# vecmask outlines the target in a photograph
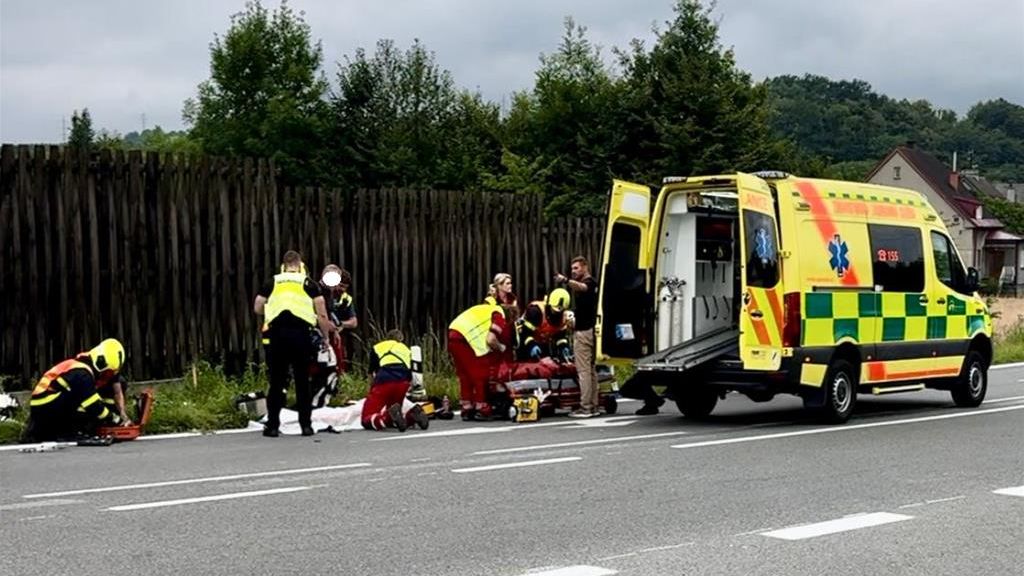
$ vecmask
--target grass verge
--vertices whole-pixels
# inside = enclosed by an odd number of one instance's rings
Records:
[[[1002,334],[996,337],[993,346],[993,363],[998,364],[1024,361],[1024,322],[1019,321]]]

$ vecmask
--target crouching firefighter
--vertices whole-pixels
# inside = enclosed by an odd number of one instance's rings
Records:
[[[544,357],[552,357],[559,361],[568,362],[572,360],[572,349],[569,338],[569,326],[567,311],[570,301],[569,292],[562,288],[556,288],[547,297],[545,301],[536,301],[529,304],[517,325],[519,347],[517,356],[519,360],[538,360]]]
[[[403,343],[404,337],[400,330],[392,330],[387,333],[385,340],[373,345],[370,357],[371,382],[369,392],[364,403],[361,415],[361,423],[364,428],[370,430],[382,430],[393,426],[403,433],[413,423],[423,429],[428,428],[429,418],[417,403],[406,414],[401,410],[412,381],[412,351]]]
[[[98,384],[105,382],[110,386],[120,386],[117,376],[125,360],[125,352],[121,343],[115,339],[106,339],[94,348],[62,362],[51,368],[43,375],[31,394],[29,420],[22,440],[29,442],[61,440],[72,440],[79,436],[93,436],[98,425],[119,425],[127,423],[123,410],[123,399],[120,407],[105,402],[98,390]]]

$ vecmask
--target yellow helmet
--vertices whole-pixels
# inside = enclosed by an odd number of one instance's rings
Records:
[[[110,338],[103,341],[98,345],[90,350],[88,354],[95,368],[101,371],[107,371],[118,372],[122,366],[125,358],[125,351],[121,343],[118,340]]]
[[[570,301],[570,296],[567,290],[560,288],[555,288],[549,295],[547,299],[547,305],[556,312],[560,312],[565,310],[569,307]]]

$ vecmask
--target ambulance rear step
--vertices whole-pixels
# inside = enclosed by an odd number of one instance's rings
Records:
[[[638,359],[635,364],[637,371],[684,371],[731,353],[735,354],[738,346],[739,332],[737,328],[723,327],[678,345],[645,357]]]

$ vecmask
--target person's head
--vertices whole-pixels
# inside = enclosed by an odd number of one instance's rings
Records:
[[[329,289],[340,292],[346,292],[349,288],[351,284],[351,273],[334,264],[328,264],[323,270],[321,277],[321,284]]]
[[[491,286],[491,290],[493,291],[493,295],[499,295],[503,297],[511,294],[513,286],[511,274],[505,273],[499,273],[494,276]]]
[[[402,331],[398,329],[392,329],[387,332],[385,336],[385,340],[392,340],[398,342],[404,342],[404,335]]]
[[[282,261],[282,272],[296,272],[303,273],[306,271],[303,263],[301,254],[293,250],[288,250],[284,255]]]
[[[106,372],[117,375],[122,367],[125,359],[125,351],[122,344],[116,339],[111,338],[104,340],[99,344],[88,352],[89,358],[94,368],[100,372]]]
[[[584,256],[576,256],[571,261],[571,275],[573,280],[580,280],[589,275],[589,262]]]
[[[563,288],[555,288],[548,296],[546,300],[546,313],[550,319],[561,319],[564,313],[568,308],[571,300],[568,291]]]

